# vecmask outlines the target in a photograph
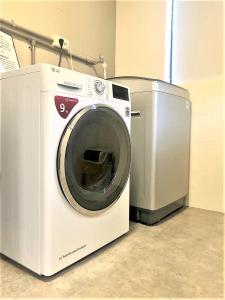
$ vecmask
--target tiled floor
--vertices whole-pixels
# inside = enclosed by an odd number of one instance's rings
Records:
[[[150,227],[141,224],[131,223],[130,230],[128,234],[56,275],[47,279],[42,279],[37,276],[5,258],[1,256],[1,291],[2,297],[121,297],[176,297],[180,298],[187,297],[216,298],[223,297],[223,287],[224,283],[223,272],[223,258],[224,218],[223,214],[192,208],[188,208],[157,225]]]

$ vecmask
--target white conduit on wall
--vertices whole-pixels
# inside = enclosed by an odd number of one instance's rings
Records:
[[[0,18],[0,30],[11,35],[13,37],[27,42],[30,44],[31,56],[31,64],[35,64],[35,53],[36,47],[41,47],[51,52],[58,53],[59,53],[59,49],[56,48],[52,46],[53,41],[54,40],[50,38],[25,28],[17,25],[13,22],[10,22]],[[72,56],[72,58],[88,65],[92,65],[92,66],[105,63],[103,58],[100,55],[99,59],[95,60],[87,58],[85,58],[75,54],[67,52],[68,51],[63,51],[63,55],[68,57]]]

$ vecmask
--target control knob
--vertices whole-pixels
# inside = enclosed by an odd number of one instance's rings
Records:
[[[96,80],[94,83],[95,90],[97,94],[102,95],[104,93],[105,87],[104,83],[99,80]]]

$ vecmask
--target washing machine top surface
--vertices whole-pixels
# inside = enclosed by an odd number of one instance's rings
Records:
[[[117,100],[130,101],[130,92],[128,87],[120,83],[116,83],[93,76],[75,71],[47,64],[37,64],[33,65],[27,66],[21,68],[0,74],[0,81],[11,77],[22,76],[28,74],[40,72],[40,91],[58,91],[80,96],[86,96],[100,100],[115,100],[115,103],[119,103]]]
[[[190,99],[190,96],[189,91],[179,86],[157,79],[135,76],[118,76],[116,77],[112,77],[108,79],[116,82],[118,82],[117,83],[126,85],[130,87],[131,93],[135,93],[146,92],[155,91],[162,92],[182,97],[186,99]]]

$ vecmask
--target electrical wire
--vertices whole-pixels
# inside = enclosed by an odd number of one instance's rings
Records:
[[[60,38],[59,40],[60,48],[60,53],[58,67],[60,67],[61,66],[61,62],[63,50],[64,39]]]

